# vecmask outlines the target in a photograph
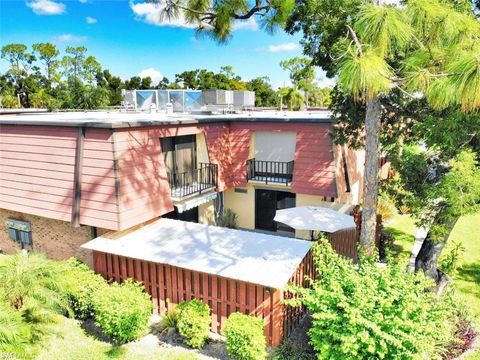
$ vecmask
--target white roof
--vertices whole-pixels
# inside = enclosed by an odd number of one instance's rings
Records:
[[[161,219],[113,240],[102,236],[85,243],[82,247],[88,249],[158,263],[166,264],[192,270],[216,275],[275,288],[281,288],[286,285],[296,269],[310,249],[312,242],[267,234],[219,227],[168,219]]]
[[[331,112],[324,110],[316,111],[246,111],[236,114],[217,114],[195,113],[172,113],[168,114],[162,111],[156,112],[145,112],[137,111],[133,112],[117,111],[107,111],[101,110],[99,111],[46,112],[34,111],[30,113],[26,111],[16,111],[16,113],[12,113],[8,111],[0,111],[0,124],[37,125],[42,125],[108,127],[123,127],[144,126],[176,124],[189,124],[201,122],[220,121],[270,121],[287,122],[291,121],[310,122],[330,122]]]

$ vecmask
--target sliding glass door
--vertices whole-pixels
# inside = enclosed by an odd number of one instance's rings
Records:
[[[273,190],[255,189],[255,228],[257,229],[278,232],[282,232],[290,234],[294,234],[295,230],[289,226],[273,221],[277,210],[295,207],[296,198],[294,193]]]

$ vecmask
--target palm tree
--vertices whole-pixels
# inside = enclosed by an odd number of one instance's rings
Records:
[[[61,287],[60,274],[62,273],[60,265],[48,259],[43,255],[38,253],[29,253],[17,252],[16,254],[4,257],[0,263],[0,299],[8,303],[17,310],[22,309],[26,303],[52,309],[64,308],[64,303],[61,295],[59,295]]]

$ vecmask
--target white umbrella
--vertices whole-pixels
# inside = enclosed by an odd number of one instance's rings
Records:
[[[355,227],[355,223],[353,217],[329,208],[314,206],[300,206],[302,207],[297,207],[280,210],[277,211],[274,220],[280,222],[298,230],[314,230],[332,233],[341,230]]]

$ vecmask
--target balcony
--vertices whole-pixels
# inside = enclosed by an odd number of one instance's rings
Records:
[[[285,162],[267,161],[257,160],[255,158],[247,160],[247,181],[255,181],[262,182],[266,184],[272,183],[273,184],[281,184],[290,185],[292,181],[293,177],[294,161]]]
[[[180,173],[168,173],[168,178],[171,190],[171,196],[173,200],[179,200],[186,197],[202,194],[202,193],[216,188],[218,183],[218,165],[207,163],[200,163],[200,167],[192,170]]]

